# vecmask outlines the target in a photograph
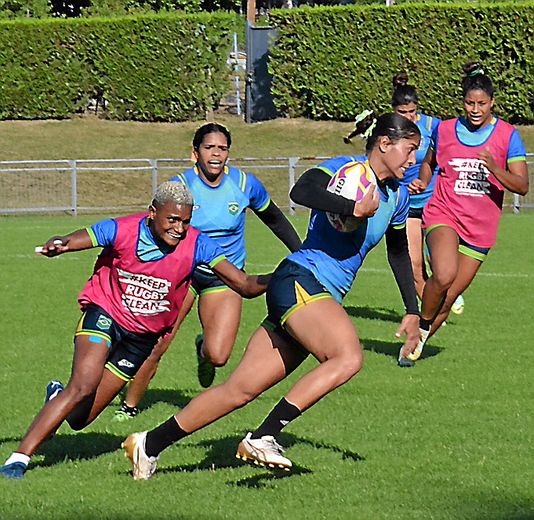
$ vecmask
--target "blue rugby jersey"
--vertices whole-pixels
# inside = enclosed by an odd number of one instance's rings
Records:
[[[236,168],[229,166],[225,167],[221,183],[215,187],[209,185],[202,179],[196,166],[170,179],[172,181],[181,182],[189,188],[193,195],[194,202],[192,219],[191,224],[195,227],[215,240],[223,250],[227,259],[240,269],[244,267],[246,255],[244,231],[245,231],[245,214],[247,207],[260,212],[267,208],[271,200],[269,194],[261,182],[253,174],[243,172]]]
[[[421,133],[421,140],[420,145],[416,152],[416,163],[407,169],[402,180],[400,181],[402,185],[408,186],[410,182],[419,177],[419,173],[421,165],[427,153],[428,149],[432,144],[433,135],[439,125],[440,119],[423,114],[417,113],[416,123]],[[415,208],[423,208],[430,197],[434,189],[437,171],[433,175],[429,184],[424,192],[417,194],[410,194],[410,207]]]
[[[310,270],[319,281],[324,285],[337,301],[341,301],[350,289],[358,271],[369,251],[378,244],[389,226],[401,227],[405,225],[408,216],[409,204],[408,189],[394,181],[386,184],[384,190],[378,189],[380,196],[379,208],[374,216],[369,218],[355,231],[346,233],[335,230],[329,222],[324,211],[312,210],[306,238],[300,249],[286,258]],[[325,161],[316,167],[332,175],[349,162],[358,161],[364,162],[369,169],[370,167],[366,156],[342,156]]]

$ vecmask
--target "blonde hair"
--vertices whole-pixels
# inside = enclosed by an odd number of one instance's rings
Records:
[[[166,181],[159,185],[154,194],[152,202],[152,205],[160,207],[168,202],[172,202],[178,205],[182,205],[193,206],[193,197],[190,191],[186,186],[179,182],[171,181]]]

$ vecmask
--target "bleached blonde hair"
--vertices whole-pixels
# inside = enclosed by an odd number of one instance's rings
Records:
[[[168,202],[172,202],[178,205],[184,205],[193,206],[193,198],[192,194],[188,188],[180,182],[170,181],[166,181],[159,185],[156,190],[153,197],[152,204],[153,206],[160,207]]]

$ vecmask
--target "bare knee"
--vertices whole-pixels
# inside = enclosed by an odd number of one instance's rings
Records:
[[[247,404],[252,401],[258,396],[260,392],[250,387],[246,387],[239,385],[234,385],[230,382],[226,382],[221,386],[224,386],[224,391],[231,404],[233,409],[241,408]]]
[[[440,292],[444,292],[448,290],[452,284],[455,278],[457,273],[456,269],[448,268],[437,271],[434,271],[432,277],[433,283],[435,288]]]
[[[91,396],[96,392],[96,386],[90,382],[83,382],[85,381],[75,382],[71,381],[67,386],[64,391],[64,395],[70,402],[74,404],[78,404]]]
[[[203,351],[205,357],[216,367],[221,367],[225,365],[230,357],[232,346],[214,347],[204,345]]]
[[[333,374],[336,379],[337,386],[341,385],[347,382],[359,372],[363,366],[363,357],[361,347],[355,351],[341,355],[341,356],[332,359],[329,361],[336,361],[333,364]]]

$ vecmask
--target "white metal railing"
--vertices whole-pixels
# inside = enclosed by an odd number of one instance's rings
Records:
[[[150,195],[160,182],[191,167],[191,159],[160,158],[156,159],[113,159],[32,161],[0,161],[0,214],[39,212],[67,212],[75,215],[80,211],[122,210],[146,207]],[[284,157],[244,158],[232,159],[231,164],[246,171],[252,171],[262,180],[276,204],[294,214],[296,206],[289,198],[289,192],[299,175],[308,168],[328,157]],[[507,200],[516,213],[523,207],[534,207],[534,193],[523,197],[515,195]],[[532,171],[534,164],[534,153],[528,153],[526,159]]]

